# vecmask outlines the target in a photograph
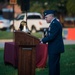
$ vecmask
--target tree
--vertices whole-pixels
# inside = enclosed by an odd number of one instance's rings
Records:
[[[75,15],[75,0],[67,0],[67,4],[66,7],[69,15]]]
[[[2,2],[5,2],[5,0],[0,0],[0,4]]]

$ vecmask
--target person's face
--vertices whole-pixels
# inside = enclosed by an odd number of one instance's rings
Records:
[[[53,15],[51,14],[47,15],[45,17],[46,22],[49,23],[50,23],[53,18]]]

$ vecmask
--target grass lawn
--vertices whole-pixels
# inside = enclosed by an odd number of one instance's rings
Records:
[[[65,54],[64,52],[61,56],[61,63],[60,61],[61,66],[60,64],[61,70],[61,75],[75,75],[75,45],[65,45]],[[4,57],[3,59],[4,55],[4,49],[2,48],[0,48],[0,75],[18,75],[18,73],[17,69],[13,68],[13,66],[9,65],[5,65],[4,62]],[[36,69],[36,75],[48,75],[48,64],[46,64],[46,68],[42,69]]]
[[[14,36],[14,32],[1,31],[0,32],[0,40],[3,39],[13,39],[14,38],[13,34]],[[41,39],[43,35],[43,33],[41,32],[35,32],[37,33],[32,33],[30,34],[36,37]],[[63,36],[64,38],[64,34],[62,34]]]
[[[3,39],[13,39],[13,32],[12,32],[0,31],[0,40]]]
[[[0,40],[3,39],[13,39],[14,37],[13,38],[14,33],[13,32],[1,31],[0,32]],[[31,35],[38,37],[36,38],[41,38],[42,37],[42,33],[40,32],[36,32],[38,33],[32,33]]]

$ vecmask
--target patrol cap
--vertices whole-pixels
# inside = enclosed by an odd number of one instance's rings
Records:
[[[46,10],[43,12],[44,16],[44,17],[49,14],[54,14],[54,10]]]

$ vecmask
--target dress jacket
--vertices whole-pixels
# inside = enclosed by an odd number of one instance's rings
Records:
[[[63,53],[64,51],[64,45],[62,35],[62,26],[60,22],[56,19],[54,19],[50,24],[49,28],[47,29],[46,38],[45,36],[42,40],[43,43],[48,43],[48,53],[51,54]]]

